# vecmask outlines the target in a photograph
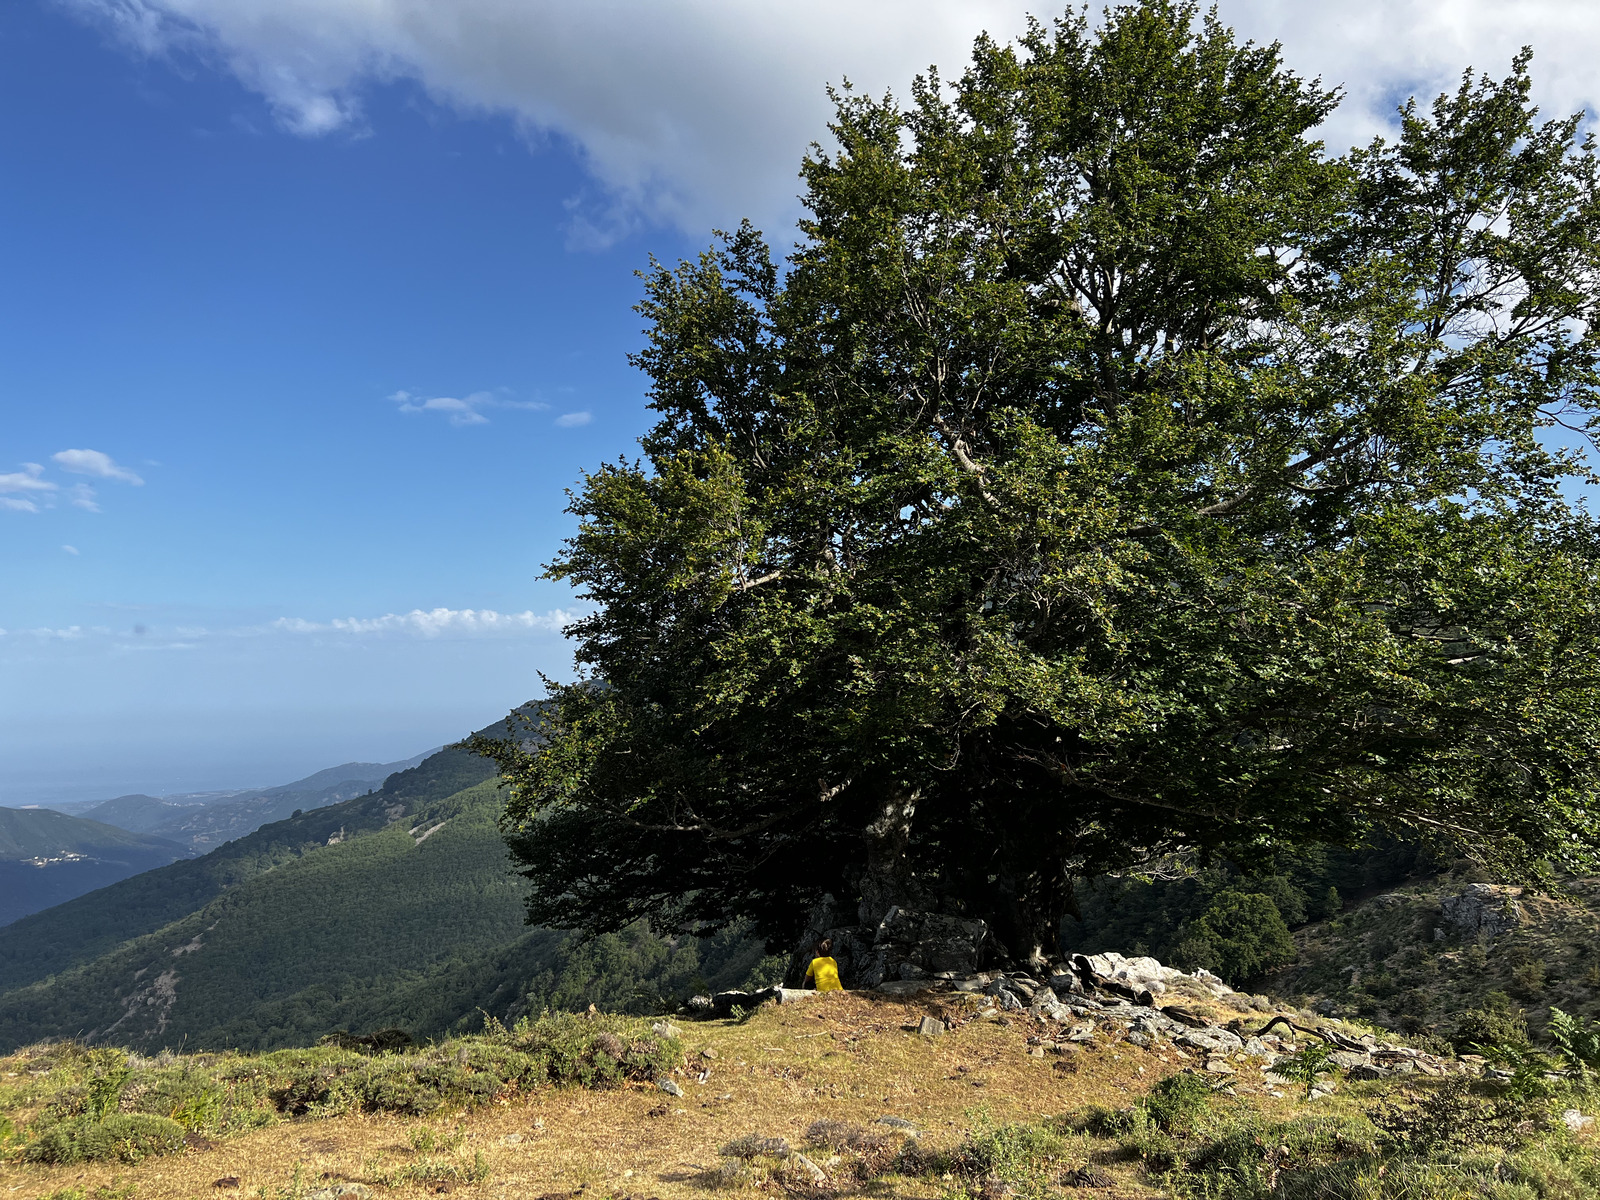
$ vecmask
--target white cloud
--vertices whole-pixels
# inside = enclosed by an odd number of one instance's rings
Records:
[[[554,423],[559,427],[566,428],[579,427],[589,424],[592,420],[592,414],[587,411],[577,411],[563,414],[557,417]]]
[[[39,512],[37,504],[31,499],[8,498],[6,494],[25,493],[51,493],[57,490],[58,484],[40,478],[44,469],[39,463],[22,463],[23,470],[19,472],[0,473],[0,506],[16,511]]]
[[[374,81],[413,79],[441,103],[467,113],[507,114],[533,136],[554,134],[575,145],[598,188],[573,202],[576,234],[601,241],[648,221],[676,225],[696,236],[747,214],[772,231],[793,218],[798,159],[810,140],[825,138],[825,84],[847,78],[874,94],[887,87],[904,97],[911,76],[931,63],[958,74],[979,30],[1013,38],[1030,10],[1048,18],[1064,6],[999,0],[837,0],[758,4],[741,0],[159,0],[60,0],[106,25],[142,54],[189,49],[219,62],[265,99],[285,127],[308,136],[361,126],[362,88]],[[1259,41],[1281,40],[1296,69],[1348,87],[1350,102],[1329,126],[1329,142],[1340,148],[1388,124],[1397,98],[1446,88],[1468,64],[1500,74],[1520,45],[1534,43],[1540,103],[1564,113],[1594,102],[1600,44],[1600,7],[1583,0],[1363,0],[1316,5],[1299,0],[1230,0],[1221,17]]]
[[[119,465],[108,455],[100,451],[89,449],[67,449],[52,455],[52,460],[68,472],[124,482],[142,487],[144,481],[137,473]]]
[[[75,546],[68,544],[64,544],[61,548],[64,552],[72,556],[79,556],[80,552]]]
[[[98,513],[102,511],[95,498],[97,494],[93,488],[86,484],[76,484],[69,489],[70,503],[74,506],[89,512]]]
[[[446,415],[452,425],[461,426],[488,424],[488,419],[481,411],[486,408],[499,408],[533,410],[542,410],[548,406],[539,401],[519,401],[497,392],[483,391],[472,393],[462,398],[448,397],[424,398],[406,391],[397,391],[387,398],[396,403],[401,413],[440,413]]]
[[[493,610],[455,609],[441,607],[428,610],[415,609],[405,614],[389,614],[373,618],[337,618],[324,622],[315,622],[298,618],[282,618],[272,623],[271,630],[293,633],[338,633],[356,635],[392,634],[435,637],[447,634],[512,634],[538,632],[558,632],[575,619],[577,614],[559,608],[543,614],[526,611],[519,613],[500,613]]]

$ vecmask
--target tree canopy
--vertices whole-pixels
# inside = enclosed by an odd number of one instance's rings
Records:
[[[1376,832],[1446,844],[1513,873],[1590,863],[1596,843],[1596,523],[1568,494],[1593,479],[1580,451],[1597,413],[1600,211],[1594,150],[1574,117],[1543,122],[1530,103],[1527,52],[1503,81],[1467,72],[1456,92],[1404,107],[1395,137],[1334,157],[1313,136],[1339,96],[1187,4],[1152,1],[1109,11],[1098,27],[1072,13],[1005,46],[981,37],[960,81],[918,77],[907,102],[837,91],[832,143],[803,161],[805,219],[782,267],[748,224],[693,260],[645,273],[643,369],[658,418],[639,459],[601,466],[571,497],[579,529],[548,570],[581,586],[594,608],[570,630],[585,677],[550,689],[538,738],[491,747],[510,783],[505,834],[533,888],[529,915],[540,923],[614,929],[642,916],[684,930],[750,917],[775,941],[794,936],[825,894],[875,920],[892,902],[987,918],[1013,955],[1053,943],[1077,881],[1181,851],[1250,857],[1305,843],[1353,843]]]

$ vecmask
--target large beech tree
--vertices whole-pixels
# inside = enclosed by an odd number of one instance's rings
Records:
[[[825,893],[872,921],[893,902],[986,918],[1016,956],[1052,945],[1077,880],[1181,851],[1249,856],[1308,842],[1353,842],[1378,832],[1448,844],[1514,874],[1592,862],[1599,767],[1596,523],[1567,498],[1591,480],[1577,450],[1597,413],[1600,214],[1595,157],[1575,118],[1543,122],[1529,104],[1526,53],[1503,82],[1468,73],[1457,92],[1404,110],[1397,137],[1334,158],[1313,137],[1338,97],[1189,6],[1157,1],[1111,11],[1098,28],[1070,15],[1006,47],[981,38],[959,83],[918,78],[908,104],[841,92],[832,137],[803,162],[807,216],[782,268],[748,225],[695,260],[646,273],[647,345],[637,357],[659,417],[638,460],[588,474],[570,504],[580,524],[549,572],[580,584],[594,610],[570,629],[586,678],[550,688],[538,737],[490,747],[510,782],[505,834],[532,887],[532,920],[602,929],[649,916],[662,929],[703,929],[746,917],[777,943],[794,936]]]

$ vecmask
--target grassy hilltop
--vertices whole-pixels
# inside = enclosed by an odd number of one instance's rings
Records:
[[[758,1011],[746,1019],[653,1027],[647,1019],[563,1016],[382,1054],[329,1046],[269,1053],[140,1057],[68,1044],[31,1047],[0,1062],[6,1157],[0,1185],[29,1200],[165,1200],[209,1194],[288,1200],[433,1195],[561,1198],[859,1194],[904,1197],[1053,1196],[1426,1200],[1575,1200],[1600,1193],[1600,1147],[1591,1128],[1571,1131],[1561,1113],[1594,1104],[1595,1093],[1575,1083],[1541,1089],[1428,1078],[1336,1082],[1334,1093],[1311,1100],[1243,1057],[1219,1068],[1162,1039],[1142,1048],[1101,1030],[1090,1042],[1055,1045],[1043,1023],[1024,1016],[975,1018],[979,997],[894,998],[844,992]],[[934,1038],[915,1031],[926,1015],[950,1026]]]

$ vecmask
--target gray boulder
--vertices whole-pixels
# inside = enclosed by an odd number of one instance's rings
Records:
[[[1440,905],[1444,926],[1456,934],[1469,937],[1484,934],[1491,938],[1507,932],[1524,922],[1524,914],[1518,901],[1522,888],[1470,883],[1459,895],[1445,899]]]

